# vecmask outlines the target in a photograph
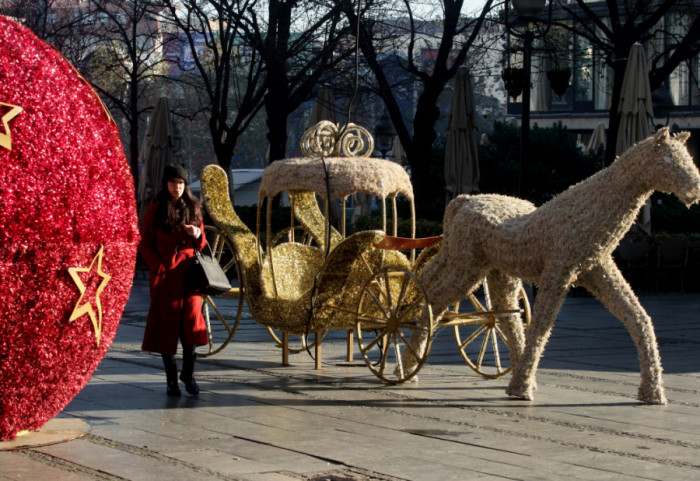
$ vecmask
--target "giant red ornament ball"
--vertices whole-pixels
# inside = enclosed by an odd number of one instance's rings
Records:
[[[115,124],[90,86],[54,48],[38,39],[31,31],[0,15],[0,440],[13,439],[21,430],[36,430],[61,411],[89,380],[113,340],[132,284],[138,235],[133,182]]]

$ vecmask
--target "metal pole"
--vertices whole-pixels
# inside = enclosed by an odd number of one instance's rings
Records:
[[[523,60],[524,78],[525,76],[522,95],[521,132],[520,160],[519,179],[519,197],[525,198],[527,191],[527,185],[526,180],[529,163],[529,159],[530,107],[531,83],[531,64],[532,46],[534,35],[529,29],[523,37],[524,43],[524,56]]]

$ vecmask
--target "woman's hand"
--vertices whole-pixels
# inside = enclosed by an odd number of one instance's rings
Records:
[[[194,225],[184,225],[183,227],[185,232],[192,237],[196,239],[198,239],[201,235],[201,229],[198,227]]]

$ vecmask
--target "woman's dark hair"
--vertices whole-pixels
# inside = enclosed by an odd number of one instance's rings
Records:
[[[167,180],[164,180],[164,187],[157,196],[158,208],[156,215],[156,225],[167,232],[186,224],[197,225],[202,221],[202,216],[201,207],[198,201],[191,192],[187,184],[182,196],[176,202],[171,202],[171,197],[167,187]]]

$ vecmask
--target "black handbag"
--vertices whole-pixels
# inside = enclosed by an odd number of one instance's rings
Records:
[[[185,284],[186,288],[195,293],[201,295],[217,295],[229,291],[232,287],[225,273],[221,267],[217,259],[213,257],[211,250],[208,244],[206,248],[208,252],[203,252],[196,249],[192,262],[185,275]]]

